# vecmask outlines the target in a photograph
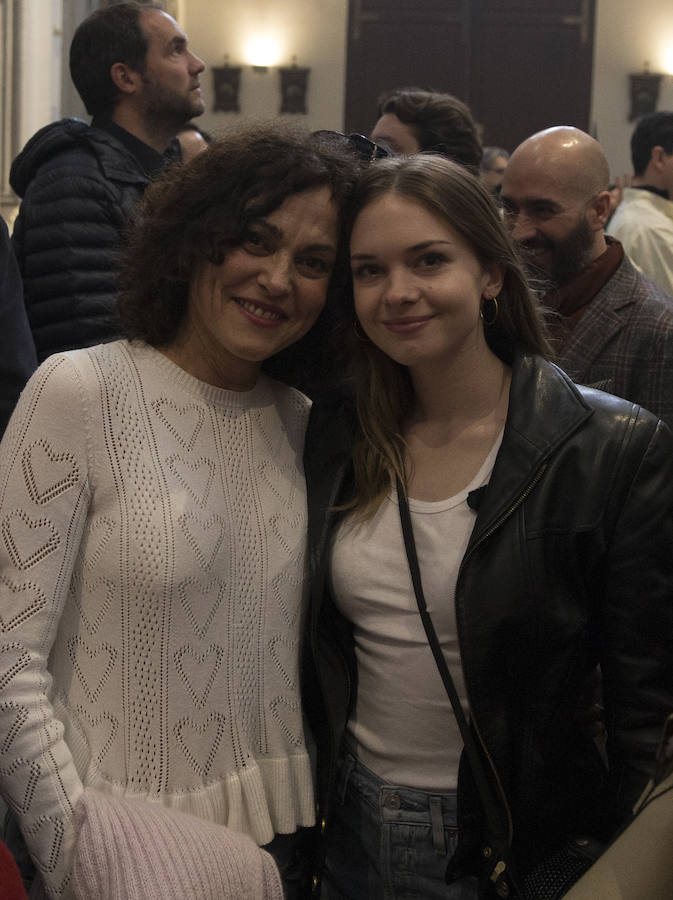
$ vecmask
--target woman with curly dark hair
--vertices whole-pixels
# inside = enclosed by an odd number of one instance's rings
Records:
[[[271,126],[248,129],[218,143],[186,165],[173,167],[147,190],[124,266],[120,314],[130,339],[53,356],[42,365],[24,393],[1,447],[0,519],[4,534],[0,588],[3,630],[10,639],[0,652],[0,715],[2,788],[49,894],[62,897],[79,858],[74,810],[102,808],[86,796],[122,801],[144,800],[196,817],[193,834],[180,819],[183,851],[197,832],[198,819],[229,826],[270,849],[285,877],[287,897],[302,896],[301,845],[314,821],[313,787],[298,693],[298,657],[307,507],[301,459],[309,402],[303,394],[261,372],[267,361],[303,339],[319,319],[336,278],[341,211],[356,176],[354,158],[307,135]]]

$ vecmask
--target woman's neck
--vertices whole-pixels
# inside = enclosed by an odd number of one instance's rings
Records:
[[[434,366],[428,365],[409,370],[414,391],[414,403],[409,423],[427,422],[463,425],[478,421],[490,415],[502,405],[505,385],[509,383],[509,368],[489,348],[467,366],[461,359],[451,364]]]
[[[509,401],[510,369],[490,351],[477,367],[458,367],[454,370],[432,371],[427,368],[411,373],[416,403],[404,427],[408,467],[408,489],[410,497],[426,501],[438,501],[454,496],[470,484],[479,471],[505,424]]]

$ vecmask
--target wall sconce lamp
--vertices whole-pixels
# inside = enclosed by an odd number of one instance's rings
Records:
[[[307,114],[306,97],[310,68],[296,67],[296,57],[292,56],[292,66],[279,68],[281,83],[281,104],[280,113]]]
[[[263,35],[257,35],[248,42],[245,52],[245,58],[250,65],[253,72],[257,74],[264,74],[268,73],[270,67],[276,64],[280,53],[278,44],[273,36]]]
[[[658,98],[662,74],[649,72],[649,63],[645,61],[642,73],[633,73],[629,75],[630,85],[630,98],[631,106],[629,116],[630,121],[655,112]]]
[[[228,62],[228,56],[225,56],[225,64],[221,67],[213,67],[214,89],[214,100],[213,111],[234,112],[240,112],[239,97],[241,66],[230,66]]]

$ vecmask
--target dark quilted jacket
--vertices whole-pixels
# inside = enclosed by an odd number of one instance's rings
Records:
[[[133,207],[140,198],[149,180],[136,159],[115,137],[78,119],[65,119],[42,128],[33,136],[12,165],[10,181],[15,192],[23,199],[13,234],[14,248],[24,280],[25,302],[40,361],[53,352],[93,345],[120,336],[115,316],[117,260]]]
[[[1,438],[19,395],[26,382],[36,367],[37,363],[34,345],[27,322],[23,301],[21,280],[11,247],[8,231],[4,221],[0,218],[0,438]]]

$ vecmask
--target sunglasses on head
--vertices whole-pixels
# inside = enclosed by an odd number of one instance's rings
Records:
[[[341,132],[326,130],[320,130],[313,133],[314,137],[345,144],[353,151],[357,154],[359,158],[365,161],[371,161],[392,156],[391,152],[383,146],[377,144],[362,134],[354,133],[347,135]]]

